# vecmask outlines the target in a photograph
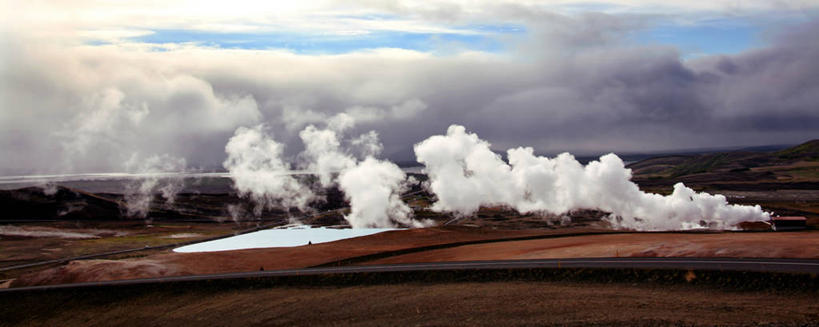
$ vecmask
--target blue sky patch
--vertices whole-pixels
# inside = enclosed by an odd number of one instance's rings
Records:
[[[199,45],[231,49],[284,49],[298,53],[315,54],[336,54],[376,48],[397,48],[429,52],[444,52],[462,50],[475,50],[491,52],[503,51],[504,45],[495,36],[499,34],[522,33],[526,30],[517,25],[483,25],[471,26],[466,30],[479,32],[475,34],[439,33],[416,33],[389,31],[377,31],[364,34],[348,35],[293,33],[272,32],[262,33],[220,33],[185,30],[156,30],[151,34],[130,39],[137,42],[161,44],[168,43],[195,43]]]
[[[661,24],[649,29],[636,33],[633,38],[639,43],[672,45],[678,47],[684,56],[692,56],[710,54],[734,54],[762,45],[759,36],[763,29],[761,26],[751,24],[741,21],[720,21],[693,25],[673,24]]]

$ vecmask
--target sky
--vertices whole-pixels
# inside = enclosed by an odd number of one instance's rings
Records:
[[[225,144],[238,128],[262,125],[295,157],[303,148],[298,132],[309,124],[323,124],[341,112],[356,119],[352,134],[375,130],[383,144],[382,156],[396,161],[413,161],[412,146],[430,135],[443,133],[450,124],[463,124],[499,149],[531,145],[538,153],[553,154],[566,151],[578,154],[639,153],[685,149],[798,143],[819,137],[819,37],[819,1],[698,1],[574,0],[424,1],[159,1],[0,1],[0,175],[128,171],[149,157],[164,156],[182,159],[190,167],[219,168],[226,157]]]

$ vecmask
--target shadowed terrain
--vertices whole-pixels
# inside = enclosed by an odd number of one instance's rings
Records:
[[[81,326],[105,326],[109,325],[138,326],[150,325],[157,326],[258,326],[279,325],[302,326],[373,326],[396,325],[438,326],[556,325],[567,326],[743,326],[751,325],[774,326],[810,326],[819,319],[819,304],[815,299],[816,293],[787,291],[735,291],[708,286],[696,286],[683,284],[574,282],[562,281],[511,280],[507,281],[459,282],[406,282],[386,284],[335,286],[280,286],[257,288],[234,287],[225,289],[211,286],[181,288],[177,287],[119,290],[115,296],[108,290],[70,292],[30,293],[10,297],[0,295],[0,315],[12,319],[0,321],[0,324]]]

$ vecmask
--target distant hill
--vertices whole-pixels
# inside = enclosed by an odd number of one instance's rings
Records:
[[[10,190],[0,190],[0,208],[4,209],[0,217],[0,223],[23,221],[84,220],[114,220],[137,219],[126,215],[127,205],[122,194],[123,188],[119,189],[119,193],[93,193],[77,188],[60,185],[28,187]],[[195,192],[176,194],[174,203],[168,204],[158,193],[152,194],[148,218],[160,220],[193,221],[222,221],[231,219],[231,214],[227,208],[231,206],[249,213],[253,210],[254,204],[250,199],[240,197],[234,192],[212,194]],[[324,196],[324,200],[317,200],[310,204],[319,211],[325,211],[338,209],[346,205],[343,194],[337,187],[316,191]],[[257,219],[264,220],[288,220],[292,212],[276,208],[264,209]],[[211,190],[214,188],[206,185],[204,189]],[[114,182],[114,186],[122,185]]]
[[[775,155],[781,159],[798,159],[815,161],[819,160],[819,139],[815,139],[817,140],[812,140],[794,147],[793,147],[776,152]]]
[[[632,169],[634,180],[642,185],[655,184],[667,185],[680,181],[691,184],[737,183],[766,181],[780,183],[819,182],[819,140],[813,140],[799,145],[776,151],[754,151],[747,149],[738,151],[718,152],[702,154],[660,156],[638,161],[627,166]]]
[[[51,191],[40,187],[30,187],[14,190],[0,190],[0,207],[4,208],[2,220],[50,220],[61,219],[70,220],[101,219],[108,220],[121,218],[120,202],[82,191],[59,186],[55,186]]]

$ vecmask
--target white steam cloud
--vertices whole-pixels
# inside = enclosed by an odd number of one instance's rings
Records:
[[[423,164],[430,179],[429,188],[438,198],[431,209],[465,215],[473,214],[482,205],[504,205],[523,213],[538,212],[561,214],[578,209],[597,209],[611,213],[607,219],[613,226],[641,230],[675,230],[705,227],[717,229],[734,229],[739,222],[767,220],[770,215],[758,206],[729,205],[724,196],[696,192],[680,183],[675,184],[673,194],[666,196],[642,192],[631,180],[631,170],[626,168],[622,160],[614,154],[607,154],[583,167],[571,154],[563,153],[552,159],[533,155],[533,149],[523,147],[507,150],[509,163],[504,162],[500,156],[490,150],[490,144],[473,133],[467,133],[463,126],[451,125],[445,135],[432,136],[414,147],[418,162]]]
[[[344,218],[355,228],[378,227],[394,226],[393,221],[412,227],[422,227],[432,224],[428,221],[420,221],[412,219],[412,210],[400,199],[400,193],[404,188],[406,177],[403,171],[396,165],[390,162],[376,159],[372,157],[368,157],[354,167],[341,173],[339,179],[339,184],[351,206],[351,213]]]
[[[333,173],[335,173],[349,168],[355,166],[356,162],[355,158],[341,151],[341,144],[338,139],[337,132],[331,129],[318,129],[314,125],[310,125],[303,129],[299,134],[305,146],[305,150],[303,154],[308,163],[306,168],[318,175],[322,186],[328,187],[333,185]]]
[[[348,140],[343,139],[344,131],[355,125],[355,118],[345,113],[341,113],[327,120],[326,127],[322,129],[311,124],[298,133],[306,149],[299,155],[303,168],[318,175],[321,187],[331,187],[337,185],[351,205],[351,213],[344,217],[353,228],[376,227],[393,227],[398,224],[420,228],[431,223],[412,220],[412,211],[400,198],[401,192],[405,189],[406,175],[398,166],[390,162],[374,158],[382,149],[377,133],[372,131]],[[305,211],[309,202],[317,197],[309,187],[292,176],[290,164],[282,158],[283,146],[263,131],[262,126],[254,128],[240,127],[225,147],[229,157],[223,165],[229,172],[240,195],[249,197],[260,205],[257,209],[256,215],[265,207],[293,206]],[[361,161],[351,153],[356,153],[365,158]]]
[[[124,199],[126,215],[130,217],[141,218],[147,218],[154,195],[158,193],[164,200],[166,206],[173,206],[177,193],[183,188],[183,179],[173,174],[167,174],[186,171],[186,160],[168,155],[154,155],[142,161],[137,161],[137,156],[133,156],[126,165],[133,172],[142,176],[131,181],[125,185]]]
[[[617,155],[609,154],[584,166],[567,152],[552,158],[536,156],[532,148],[521,147],[508,150],[509,164],[490,149],[490,144],[459,125],[451,125],[445,135],[433,136],[415,145],[415,155],[429,177],[427,187],[437,198],[432,210],[469,216],[482,206],[506,206],[523,213],[541,212],[559,215],[579,209],[596,209],[611,213],[606,219],[615,227],[642,230],[676,230],[697,228],[734,229],[742,221],[765,221],[771,216],[758,206],[730,205],[724,196],[696,192],[680,183],[674,186],[673,194],[666,196],[643,192],[631,179],[631,172]],[[324,129],[310,124],[298,133],[306,149],[299,155],[300,167],[318,175],[321,187],[338,186],[350,203],[351,211],[345,218],[353,228],[402,226],[423,227],[433,222],[413,220],[411,209],[399,198],[408,183],[406,174],[394,163],[374,158],[382,147],[374,131],[354,138],[344,138],[344,131],[352,127],[356,121],[346,113],[329,118]],[[239,128],[225,147],[228,157],[224,164],[229,171],[240,194],[250,198],[258,204],[256,215],[265,207],[296,207],[307,211],[309,202],[317,198],[309,186],[293,177],[290,163],[282,158],[283,146],[266,133],[261,125],[254,128]]]
[[[339,135],[354,125],[355,119],[344,112],[329,119],[327,129],[319,129],[312,125],[308,126],[299,134],[305,145],[304,157],[309,159],[308,169],[314,171],[319,175],[321,183],[325,187],[337,184],[351,205],[351,213],[344,217],[353,228],[380,227],[394,227],[396,223],[414,227],[421,227],[431,224],[412,219],[412,210],[401,200],[400,195],[405,188],[406,175],[396,164],[374,158],[382,149],[377,133],[370,131],[348,141],[349,147],[356,148],[365,158],[362,162],[343,148]],[[336,172],[338,177],[334,178]]]
[[[309,202],[316,197],[309,188],[299,182],[292,174],[291,165],[282,159],[283,145],[277,142],[264,131],[264,126],[260,125],[253,128],[239,127],[230,139],[225,147],[228,158],[224,161],[223,165],[228,171],[240,196],[252,199],[255,204],[254,212],[258,217],[265,208],[271,209],[280,207],[287,208],[296,207],[303,211],[307,209]],[[230,209],[231,215],[235,215],[235,208]]]

